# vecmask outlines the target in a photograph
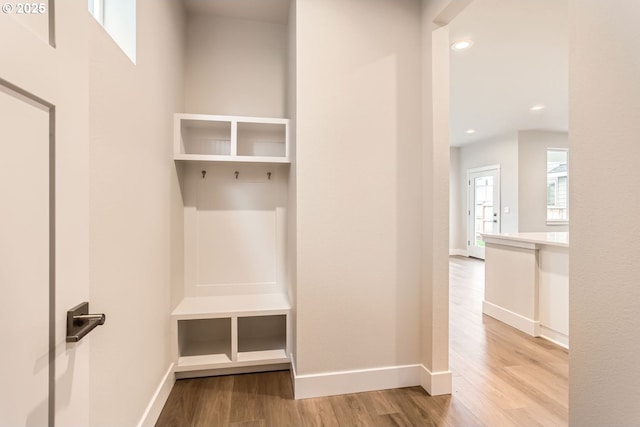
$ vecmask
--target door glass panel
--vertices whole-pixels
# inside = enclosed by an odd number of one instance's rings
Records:
[[[489,233],[493,232],[494,216],[495,216],[493,194],[494,181],[493,176],[482,176],[474,179],[475,198],[474,211],[475,226],[473,246],[484,247],[485,245],[480,233]]]

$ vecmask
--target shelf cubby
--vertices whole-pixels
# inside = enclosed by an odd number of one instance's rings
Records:
[[[214,297],[189,297],[184,299],[172,313],[172,317],[177,323],[177,331],[179,347],[178,361],[175,371],[180,372],[289,363],[288,334],[288,317],[291,309],[286,294],[255,294]]]
[[[237,133],[237,152],[238,156],[275,157],[287,158],[287,151],[286,142],[287,138],[286,131],[286,124],[282,123],[260,123],[238,122]]]
[[[195,114],[175,113],[174,118],[174,159],[178,161],[234,162],[285,163],[289,163],[289,119]]]

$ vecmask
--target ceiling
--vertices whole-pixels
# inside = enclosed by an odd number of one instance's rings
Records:
[[[275,23],[286,24],[288,21],[290,0],[183,0],[187,11],[191,13],[197,13],[251,20],[257,20]]]
[[[451,146],[460,146],[512,134],[520,130],[543,130],[568,131],[568,45],[566,0],[475,0],[450,23],[450,40],[471,39],[474,45],[465,51],[450,51],[451,119]],[[544,104],[544,109],[533,112],[529,110],[533,105]],[[472,135],[465,132],[470,129],[476,130]]]

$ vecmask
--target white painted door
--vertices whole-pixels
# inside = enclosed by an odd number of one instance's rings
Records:
[[[4,342],[0,375],[0,424],[16,426],[44,426],[49,424],[49,377],[51,373],[49,355],[50,296],[52,284],[50,280],[50,243],[53,236],[49,224],[50,215],[49,184],[49,111],[34,103],[29,103],[6,90],[0,92],[0,115],[2,122],[0,129],[1,152],[0,159],[0,251],[2,295],[0,302],[0,333]]]
[[[468,177],[468,256],[484,259],[484,250],[485,244],[481,236],[482,233],[495,233],[500,232],[500,171],[499,167],[493,166],[491,167],[469,170]]]
[[[53,48],[53,31],[49,31],[48,15],[35,19],[13,16],[13,6],[6,8],[0,22],[0,330],[3,342],[0,358],[0,426],[44,426],[89,425],[89,337],[77,343],[66,343],[66,311],[81,302],[89,300],[88,253],[89,249],[88,146],[88,99],[86,91],[88,75],[86,43],[86,2],[56,2],[56,13],[63,17],[59,32],[60,42]]]

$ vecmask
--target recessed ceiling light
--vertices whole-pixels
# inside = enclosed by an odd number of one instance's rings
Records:
[[[469,48],[473,45],[473,41],[468,39],[463,39],[465,40],[459,40],[455,42],[451,45],[451,49],[455,51],[460,51],[465,50]]]
[[[530,108],[530,111],[539,111],[545,109],[545,105],[539,104],[535,105]]]
[[[468,134],[472,134],[476,133],[476,130],[474,129],[470,129],[466,130],[467,135]]]

